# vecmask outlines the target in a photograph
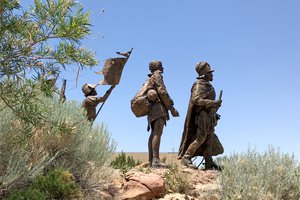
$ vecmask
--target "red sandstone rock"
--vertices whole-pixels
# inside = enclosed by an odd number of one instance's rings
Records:
[[[135,172],[131,171],[125,174],[125,178],[126,182],[125,183],[124,182],[122,199],[125,200],[134,199],[151,200],[149,199],[159,198],[163,196],[165,191],[165,186],[163,178],[161,176],[154,174],[147,174],[140,172]]]

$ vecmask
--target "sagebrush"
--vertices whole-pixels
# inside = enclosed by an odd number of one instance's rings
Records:
[[[32,124],[26,124],[10,109],[6,108],[0,101],[0,105],[2,109],[0,113],[0,136],[2,139],[0,141],[0,175],[1,189],[6,190],[25,182],[49,169],[60,167],[70,170],[80,181],[83,187],[88,189],[89,186],[102,187],[101,185],[95,185],[95,181],[93,177],[101,178],[102,184],[109,176],[105,174],[101,177],[101,172],[109,174],[108,170],[101,170],[109,165],[115,146],[107,130],[103,124],[91,126],[91,122],[87,121],[85,112],[77,102],[69,101],[62,103],[56,98],[52,98],[41,96],[38,100],[40,101],[39,105],[43,107],[46,122],[36,126]]]
[[[299,165],[292,155],[280,153],[282,152],[271,147],[265,153],[259,153],[254,150],[249,150],[245,153],[233,154],[233,155],[223,159],[224,169],[222,172],[219,180],[222,188],[222,199],[227,200],[231,199],[252,200],[293,200],[300,199],[300,170]]]
[[[189,177],[190,179],[189,174],[185,173],[176,163],[172,163],[168,166],[168,170],[164,173],[164,177],[166,185],[166,189],[168,192],[175,193],[180,193],[187,194],[191,191],[193,187],[190,182]]]
[[[80,191],[79,193],[78,187],[75,183],[75,180],[73,176],[69,171],[61,169],[53,169],[46,175],[40,175],[35,178],[30,186],[26,188],[17,191],[13,191],[5,200],[13,200],[28,199],[32,200],[51,199],[73,199],[80,196]]]

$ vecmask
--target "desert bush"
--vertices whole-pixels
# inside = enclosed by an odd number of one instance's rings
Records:
[[[190,183],[189,178],[189,174],[183,172],[176,163],[171,163],[168,167],[168,169],[164,174],[165,181],[166,185],[166,189],[168,192],[172,192],[177,193],[175,192],[187,194],[192,189],[192,185]]]
[[[55,83],[59,78],[58,74],[64,69],[71,69],[75,67],[79,70],[94,66],[98,63],[93,52],[87,49],[82,45],[82,41],[90,32],[89,13],[84,11],[83,6],[74,1],[48,1],[35,0],[33,5],[29,11],[23,10],[18,0],[5,0],[0,2],[0,39],[1,43],[0,62],[0,158],[0,198],[14,188],[23,186],[39,174],[52,168],[61,167],[69,169],[87,187],[92,175],[94,178],[92,167],[102,169],[109,162],[114,146],[110,139],[107,129],[102,125],[92,126],[86,119],[84,110],[80,108],[79,103],[67,101],[63,104],[56,98],[52,98],[56,88]],[[100,176],[98,170],[96,178]],[[85,171],[89,172],[82,176]],[[101,172],[106,173],[106,169]]]
[[[72,174],[68,171],[61,169],[55,169],[50,171],[46,176],[41,175],[36,177],[32,184],[26,189],[19,191],[15,191],[5,199],[9,200],[32,199],[30,200],[53,199],[73,199],[79,193],[78,186],[76,186],[74,178]]]
[[[45,192],[39,190],[34,188],[30,188],[19,191],[15,191],[8,196],[5,200],[28,200],[26,199],[35,200],[42,200],[46,199],[47,196],[46,196]]]
[[[41,92],[50,96],[56,88],[55,84],[58,79],[60,79],[58,75],[62,69],[73,69],[75,66],[78,70],[97,65],[98,61],[95,58],[95,54],[83,46],[82,41],[90,32],[89,13],[84,11],[83,6],[73,0],[67,1],[46,0],[48,1],[35,0],[29,11],[23,10],[19,0],[0,0],[0,42],[1,46],[0,57],[0,98],[1,102],[0,113],[3,107],[11,110],[27,126],[23,126],[28,133],[33,132],[28,128],[36,128],[42,121],[44,123],[43,108],[36,99]],[[28,136],[23,133],[23,137]]]
[[[300,191],[299,166],[294,157],[287,154],[280,153],[280,151],[270,147],[265,153],[259,153],[254,150],[248,150],[248,152],[239,154],[233,154],[233,155],[223,159],[224,168],[219,179],[222,190],[222,199],[226,199],[259,200],[291,200],[300,199]]]
[[[94,191],[99,191],[107,189],[111,186],[113,178],[114,179],[119,177],[115,174],[113,169],[107,166],[96,166],[92,163],[89,163],[86,167],[84,172],[80,175],[80,179],[79,181],[82,188],[82,190],[85,194],[89,195],[91,191],[96,192]]]
[[[49,172],[46,176],[38,176],[32,185],[32,187],[44,192],[47,194],[47,198],[54,199],[68,199],[72,197],[72,195],[76,194],[78,189],[78,188],[75,183],[75,179],[74,177],[69,171],[60,169],[54,169]]]
[[[57,98],[51,101],[53,102],[48,102],[51,106],[49,110],[45,115],[54,126],[48,127],[51,132],[42,130],[42,132],[38,133],[37,139],[40,146],[40,144],[53,156],[58,155],[56,160],[59,167],[69,168],[78,175],[83,172],[88,164],[88,162],[92,162],[96,166],[101,166],[105,165],[109,162],[115,147],[114,142],[111,141],[109,133],[106,127],[102,124],[96,124],[92,127],[90,122],[87,121],[85,111],[77,102],[69,101],[61,104]]]
[[[125,173],[132,168],[142,163],[138,160],[133,160],[135,159],[131,156],[127,156],[126,158],[126,154],[122,151],[110,164],[110,166],[116,169],[120,169],[122,173]]]
[[[22,182],[26,182],[42,172],[55,168],[61,167],[69,170],[79,179],[82,186],[86,189],[92,185],[99,188],[103,186],[94,184],[97,182],[90,177],[100,177],[101,172],[108,173],[107,170],[98,171],[93,169],[105,168],[109,165],[115,146],[113,141],[111,141],[109,133],[103,124],[91,127],[91,123],[87,121],[85,112],[77,102],[67,101],[64,104],[60,103],[58,98],[52,98],[41,96],[38,100],[41,102],[37,105],[43,106],[45,121],[38,126],[24,123],[16,114],[9,109],[3,106],[0,115],[1,120],[0,125],[0,158],[1,162],[0,167],[1,181],[0,189],[6,190],[12,188]],[[104,181],[108,180],[109,176],[105,174],[102,177]],[[89,184],[92,180],[93,184]]]

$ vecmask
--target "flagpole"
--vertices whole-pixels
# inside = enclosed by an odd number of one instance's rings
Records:
[[[110,95],[112,91],[111,91],[105,100],[101,105],[99,109],[96,114],[94,121],[95,121],[97,117],[100,112],[106,101]],[[113,87],[112,85],[111,88]]]
[[[96,114],[94,121],[95,121],[97,117],[100,112],[106,101],[110,95],[112,91],[111,91],[108,96],[102,104]],[[125,64],[124,62],[124,66],[125,66],[132,52],[133,48],[130,48],[132,49],[128,52],[130,52],[128,56],[127,57]],[[113,87],[112,85],[111,87]]]

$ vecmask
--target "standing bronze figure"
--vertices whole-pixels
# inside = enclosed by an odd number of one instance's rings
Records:
[[[219,170],[222,168],[213,162],[212,156],[218,155],[223,153],[223,147],[215,133],[215,127],[220,116],[217,113],[217,111],[220,107],[222,102],[221,97],[217,100],[215,100],[216,94],[214,88],[210,82],[213,80],[213,71],[210,66],[207,62],[199,62],[196,66],[196,71],[198,74],[197,80],[194,83],[191,89],[191,94],[186,118],[181,142],[179,150],[179,157],[184,165],[191,168],[196,168],[193,164],[191,160],[194,157],[199,156],[203,156],[205,160],[205,169],[214,169]]]
[[[112,90],[115,86],[114,85],[109,88],[111,89],[108,89],[103,97],[98,97],[97,94],[95,87],[96,89],[97,84],[87,84],[87,83],[82,86],[82,92],[84,93],[85,97],[85,98],[82,103],[82,107],[83,107],[86,109],[87,113],[87,117],[90,122],[94,121],[96,117],[96,108],[99,103],[102,102],[106,101]]]
[[[148,141],[149,160],[149,164],[154,167],[165,167],[166,165],[160,161],[159,154],[160,143],[164,125],[166,125],[166,121],[169,120],[169,115],[168,111],[169,109],[173,117],[178,117],[179,115],[178,111],[173,107],[174,103],[172,99],[167,92],[166,87],[164,83],[162,74],[164,69],[161,61],[152,61],[149,65],[150,72],[148,81],[146,81],[147,87],[146,85],[147,90],[146,94],[150,104],[149,112],[147,113],[148,125],[147,131],[151,130],[151,134]]]

